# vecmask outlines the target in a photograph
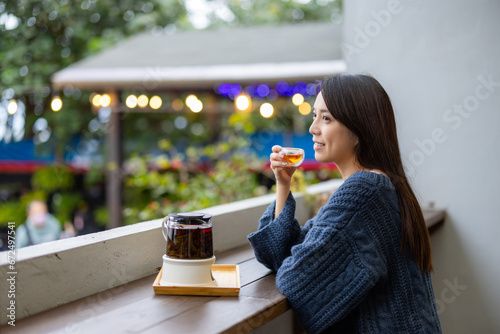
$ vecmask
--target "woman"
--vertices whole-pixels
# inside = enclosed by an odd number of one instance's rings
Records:
[[[258,230],[248,237],[258,260],[276,273],[276,285],[287,298],[307,333],[440,333],[441,329],[435,303],[430,274],[432,270],[430,242],[421,209],[405,175],[399,150],[393,109],[388,95],[374,78],[364,75],[339,75],[324,80],[314,105],[313,121],[310,130],[313,136],[315,157],[318,162],[335,162],[343,178],[344,182],[314,217],[301,227],[294,217],[295,202],[290,190],[291,177],[296,168],[286,166],[278,146],[274,146],[270,156],[271,166],[276,178],[276,200],[265,212],[260,221]]]

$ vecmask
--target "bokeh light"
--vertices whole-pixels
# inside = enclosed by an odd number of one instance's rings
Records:
[[[284,96],[285,96],[288,88],[288,84],[287,83],[283,81],[279,81],[276,85],[275,88],[279,95]]]
[[[12,115],[15,114],[18,109],[18,106],[16,100],[11,100],[8,105],[7,109],[8,113]]]
[[[101,106],[101,95],[99,94],[93,94],[91,97],[91,102],[94,107],[98,107]]]
[[[249,109],[251,104],[251,100],[245,95],[240,95],[236,98],[235,102],[236,108],[241,111],[245,111]]]
[[[231,86],[228,84],[224,83],[219,85],[217,90],[220,95],[227,96],[229,93],[231,89]]]
[[[199,98],[195,97],[197,96],[192,94],[187,97],[185,102],[188,107],[190,108],[197,103],[198,99]]]
[[[192,111],[196,113],[200,112],[203,108],[203,104],[202,103],[195,95],[191,94],[186,99],[186,104]]]
[[[181,130],[185,128],[187,128],[186,127],[188,123],[186,118],[182,116],[178,116],[174,121],[174,125],[177,129]]]
[[[173,100],[171,105],[173,110],[177,111],[181,111],[183,109],[184,105],[181,99],[176,99],[174,100]]]
[[[194,123],[191,127],[191,131],[194,135],[199,136],[201,136],[204,132],[204,128],[202,124],[200,123]]]
[[[237,96],[241,93],[242,89],[241,85],[237,83],[236,84],[232,84],[230,87],[230,91],[228,95],[231,98],[233,98]]]
[[[125,103],[128,108],[135,108],[137,106],[138,100],[136,96],[134,95],[129,95],[126,100]]]
[[[62,101],[59,96],[55,96],[57,97],[54,97],[51,103],[51,107],[54,112],[58,112],[62,107]]]
[[[160,97],[158,96],[153,96],[150,100],[149,104],[152,109],[156,109],[155,110],[160,108],[162,104],[162,101]]]
[[[316,95],[316,90],[318,86],[318,85],[312,83],[308,83],[310,84],[307,84],[306,89],[307,94],[312,96],[315,95]]]
[[[304,96],[302,94],[298,93],[292,97],[292,101],[294,105],[299,106],[304,102]]]
[[[201,101],[198,100],[192,104],[190,108],[194,113],[198,113],[199,112],[203,109],[203,105]]]
[[[301,94],[302,95],[306,95],[307,93],[307,84],[304,82],[300,81],[298,82],[297,82],[295,86],[295,90],[296,92]]]
[[[256,89],[256,95],[262,98],[267,96],[269,94],[270,90],[269,86],[265,84],[260,84]]]
[[[148,105],[148,101],[149,101],[147,96],[145,95],[140,95],[138,98],[138,105],[140,108],[144,108]]]
[[[272,116],[274,112],[274,107],[269,103],[265,103],[261,105],[260,109],[260,113],[264,118],[268,118]]]
[[[306,102],[305,102],[301,104],[298,109],[299,109],[300,114],[304,115],[308,115],[311,111],[311,109],[312,109],[310,104]]]
[[[103,107],[108,107],[111,103],[111,97],[107,94],[103,94],[100,99],[100,105]]]

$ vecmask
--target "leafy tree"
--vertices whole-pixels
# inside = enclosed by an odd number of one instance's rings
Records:
[[[42,116],[47,120],[53,134],[52,138],[57,147],[56,152],[62,157],[62,149],[71,137],[87,127],[88,123],[93,116],[90,112],[89,93],[67,87],[62,91],[65,112],[51,112],[50,107],[52,96],[50,85],[50,78],[53,73],[85,57],[112,45],[127,36],[156,27],[172,27],[177,26],[182,29],[190,27],[183,2],[174,0],[158,0],[144,1],[124,0],[120,1],[108,0],[65,0],[57,1],[17,0],[0,3],[0,29],[2,38],[0,38],[0,92],[23,99],[26,106],[26,129],[30,129],[37,118]],[[27,132],[28,137],[33,133]]]

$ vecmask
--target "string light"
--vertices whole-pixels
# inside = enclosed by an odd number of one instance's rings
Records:
[[[196,96],[191,94],[186,99],[186,104],[192,111],[196,113],[200,112],[203,108],[203,104]]]
[[[310,104],[306,102],[305,102],[301,104],[298,109],[299,109],[299,112],[303,115],[307,115],[311,112],[311,108],[312,109]]]
[[[10,115],[16,114],[18,107],[16,100],[11,100],[8,105],[7,110]]]
[[[245,95],[240,95],[236,98],[235,102],[236,108],[241,111],[245,111],[249,109],[251,104],[251,100]]]
[[[137,106],[138,100],[136,96],[134,95],[129,95],[126,100],[125,102],[127,107],[133,109],[131,108],[135,108]]]
[[[299,106],[304,102],[304,96],[302,94],[298,93],[292,97],[292,101],[294,105]]]
[[[92,98],[91,96],[91,103],[92,103],[94,107],[98,107],[101,106],[101,95],[99,94],[94,94]]]
[[[51,104],[51,109],[55,112],[59,112],[57,111],[61,110],[63,104],[62,101],[59,96],[55,96],[52,101]]]
[[[100,99],[100,105],[103,107],[108,107],[111,103],[111,97],[107,94],[103,94]]]
[[[138,103],[137,103],[140,108],[145,108],[148,104],[148,97],[145,95],[140,95],[138,98]]]
[[[194,113],[198,113],[199,112],[203,109],[203,105],[201,101],[198,100],[197,103],[196,103],[190,108]]]
[[[260,113],[264,118],[268,118],[272,116],[274,112],[274,107],[269,103],[265,103],[261,105],[260,109]]]
[[[162,104],[162,101],[160,97],[158,96],[153,96],[150,100],[149,104],[152,109],[156,109],[155,110],[160,108]]]
[[[199,99],[194,95],[192,94],[187,97],[185,102],[188,107],[191,108],[192,105],[196,104]]]

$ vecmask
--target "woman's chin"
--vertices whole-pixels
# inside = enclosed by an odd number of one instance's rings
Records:
[[[320,154],[316,153],[315,154],[315,160],[321,163],[327,163],[332,162],[328,159],[327,159]]]

